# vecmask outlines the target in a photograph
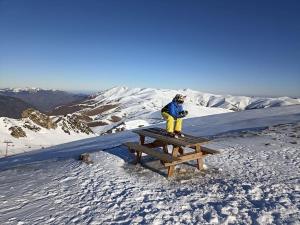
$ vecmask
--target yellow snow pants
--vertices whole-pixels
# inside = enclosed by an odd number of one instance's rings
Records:
[[[169,114],[165,112],[163,112],[162,115],[167,122],[166,124],[166,128],[167,132],[172,132],[173,134],[174,130],[174,122],[175,124],[175,131],[181,131],[182,127],[182,118],[179,118],[175,119]]]

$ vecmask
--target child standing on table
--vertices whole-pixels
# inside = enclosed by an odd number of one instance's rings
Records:
[[[181,133],[182,127],[182,118],[186,116],[188,113],[188,111],[184,110],[182,104],[183,104],[186,97],[181,94],[176,94],[176,95],[170,103],[163,107],[161,111],[162,115],[167,122],[166,125],[166,129],[168,133],[168,136],[176,138],[180,137],[184,137],[185,136]]]

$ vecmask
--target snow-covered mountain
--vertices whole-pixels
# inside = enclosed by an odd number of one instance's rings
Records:
[[[198,98],[195,94],[196,92],[189,90],[173,90],[163,89],[141,88],[116,87],[98,93],[90,97],[90,99],[80,104],[82,109],[76,112],[88,116],[94,120],[88,123],[95,133],[100,134],[125,130],[160,123],[164,121],[161,115],[160,110],[173,99],[176,93],[182,93],[188,96],[187,100],[184,104],[184,108],[189,111],[188,118],[223,113],[232,112],[232,110],[221,108],[215,108],[203,106],[199,103]]]
[[[188,89],[181,90],[142,88],[115,87],[110,89],[99,92],[91,96],[86,100],[71,104],[58,107],[54,110],[52,119],[59,118],[75,118],[83,124],[87,124],[95,134],[101,135],[150,125],[159,124],[163,122],[160,112],[161,108],[171,101],[177,93],[181,93],[187,96],[186,102],[184,104],[184,108],[188,110],[189,114],[187,118],[200,117],[216,114],[259,108],[264,108],[296,104],[300,104],[300,99],[293,99],[288,97],[278,98],[255,98],[240,96],[226,96],[204,93]],[[41,129],[39,132],[25,131],[29,135],[17,139],[11,136],[10,127],[15,127],[14,123],[27,130],[24,119],[16,120],[6,118],[6,124],[0,123],[0,129],[1,136],[14,142],[17,148],[14,152],[18,152],[17,149],[22,150],[22,145],[24,150],[28,150],[29,145],[32,149],[57,144],[89,137],[94,134],[88,135],[78,129],[70,135],[61,129],[47,130]],[[63,120],[59,119],[61,124],[63,126]]]
[[[0,143],[7,141],[11,142],[9,148],[8,155],[11,155],[22,152],[30,151],[55,145],[95,136],[91,129],[83,122],[81,117],[76,114],[64,116],[52,116],[50,117],[36,110],[30,108],[22,112],[22,119],[15,119],[4,117],[0,117]],[[3,151],[0,156],[1,157],[5,156]]]
[[[23,92],[30,92],[34,93],[42,90],[47,91],[57,91],[54,89],[44,89],[33,87],[25,87],[23,88],[8,88],[0,89],[0,92],[16,92],[14,93]]]
[[[184,106],[189,112],[188,118],[196,117],[229,112],[252,109],[291,105],[296,104],[300,104],[300,99],[295,99],[287,97],[277,98],[265,98],[223,95],[217,95],[196,91],[189,89],[178,90],[164,89],[141,88],[115,87],[90,96],[89,100],[80,103],[72,106],[76,112],[86,115],[93,119],[89,124],[96,133],[100,134],[108,132],[112,132],[140,127],[163,122],[160,112],[161,108],[173,99],[176,94],[180,93],[187,96]]]

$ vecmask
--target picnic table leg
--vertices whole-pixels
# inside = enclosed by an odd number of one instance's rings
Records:
[[[142,152],[136,151],[136,163],[141,163],[141,160]]]
[[[145,144],[145,136],[141,135],[140,136],[140,144],[143,145]]]
[[[203,170],[203,166],[204,162],[203,161],[203,157],[199,159],[197,159],[197,166],[198,170]],[[197,153],[201,153],[201,147],[198,143],[198,146],[197,144],[195,150]]]
[[[184,154],[184,150],[181,146],[179,149],[179,152],[182,156]]]
[[[175,166],[169,166],[168,168],[168,172],[167,177],[169,177],[173,176],[174,172]]]
[[[163,148],[164,153],[168,154],[168,145],[164,145]]]
[[[173,176],[175,168],[175,165],[171,166],[169,166],[168,169],[168,177],[169,177]],[[177,157],[179,149],[179,147],[175,146],[173,146],[172,155],[173,157]]]
[[[164,143],[163,148],[163,152],[167,154],[168,154],[168,145],[165,145]],[[160,162],[163,166],[165,162],[162,160],[160,160]]]
[[[141,160],[142,152],[136,151],[136,163],[141,163]],[[140,145],[144,145],[145,143],[145,136],[141,135],[140,136]]]

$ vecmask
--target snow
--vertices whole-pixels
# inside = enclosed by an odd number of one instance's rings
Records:
[[[106,123],[109,125],[93,127],[92,129],[97,135],[107,133],[110,129],[113,134],[118,130],[127,130],[149,125],[162,123],[164,121],[159,110],[172,99],[177,91],[173,91],[152,89],[142,89],[140,88],[130,89],[126,87],[117,87],[98,93],[95,97],[91,104],[91,108],[96,108],[102,105],[111,104],[116,104],[120,106],[118,107],[90,117]],[[23,127],[22,120],[17,120],[1,117],[0,118],[0,157],[5,156],[5,147],[4,140],[9,140],[13,142],[9,148],[8,154],[11,155],[24,152],[68,142],[91,137],[96,135],[88,135],[81,133],[71,132],[70,135],[63,132],[61,129],[49,130],[43,128],[37,133]],[[192,102],[186,102],[185,107],[189,112],[188,118],[203,116],[214,114],[232,112],[230,110],[219,108],[211,108],[205,107],[195,104]],[[27,137],[17,139],[11,136],[8,128],[12,126],[21,126],[27,135]],[[121,118],[121,120],[117,122],[112,122],[111,117],[114,116]],[[22,90],[20,89],[12,89],[15,90]],[[5,124],[5,120],[8,122]]]
[[[137,136],[129,131],[87,139],[0,159],[0,224],[7,224],[295,224],[299,224],[300,156],[300,106],[287,106],[222,114],[184,120],[184,131],[199,136],[209,136],[214,139],[208,146],[222,151],[219,155],[208,156],[205,160],[206,170],[200,172],[195,169],[195,164],[177,166],[176,176],[169,180],[162,176],[165,172],[158,161],[150,157],[143,157],[144,167],[128,163],[133,159],[121,142],[137,140]],[[81,152],[90,152],[94,163],[89,166],[75,159]]]
[[[22,87],[18,87],[14,88],[8,88],[0,89],[0,92],[6,92],[6,91],[18,93],[19,92],[30,92],[32,93],[42,91],[56,91],[56,89],[43,89],[35,87],[26,87],[20,88]]]
[[[300,104],[300,99],[293,99],[288,97],[274,98],[254,98],[241,96],[217,95],[196,91],[189,89],[178,90],[164,89],[142,88],[115,87],[110,89],[97,93],[88,100],[78,105],[89,107],[75,113],[84,113],[89,110],[94,110],[99,107],[112,106],[116,106],[106,111],[90,116],[96,122],[103,122],[100,124],[109,124],[90,128],[98,135],[99,135],[138,128],[144,126],[153,125],[160,126],[164,121],[160,112],[161,108],[171,101],[178,92],[188,96],[184,104],[184,108],[189,111],[187,118],[197,118],[206,116],[233,112],[233,110],[240,110],[258,108],[266,108],[276,106]],[[51,130],[47,130],[43,128],[40,132],[35,133],[29,130],[25,129],[26,135],[28,132],[28,137],[18,139],[11,137],[8,128],[13,125],[6,124],[6,128],[3,120],[6,118],[0,118],[0,157],[5,155],[5,147],[4,140],[10,140],[14,142],[9,148],[9,155],[25,152],[36,149],[43,148],[59,144],[91,137],[93,135],[79,134],[72,131],[70,135],[62,132],[61,129]],[[22,127],[19,120],[7,119],[10,124],[15,124]],[[114,117],[119,119],[119,121],[111,119]],[[25,90],[39,90],[29,88]],[[203,125],[200,120],[198,124]]]
[[[35,124],[35,126],[40,128],[41,130],[37,132],[31,130],[23,127],[25,119],[20,120],[3,117],[0,117],[0,158],[5,156],[6,152],[6,145],[3,141],[12,141],[8,148],[8,155],[12,155],[24,152],[32,151],[36,149],[40,149],[68,142],[74,141],[91,137],[93,137],[96,135],[88,135],[84,133],[77,133],[70,129],[70,135],[66,133],[59,127],[56,129],[47,129],[42,127]],[[11,131],[8,129],[13,126],[20,126],[26,132],[26,137],[16,138],[10,135]]]
[[[92,116],[93,119],[110,124],[106,126],[94,127],[93,131],[99,134],[105,133],[109,130],[124,127],[124,123],[134,120],[143,120],[150,124],[158,124],[164,121],[159,113],[162,107],[163,107],[171,101],[178,92],[188,97],[185,99],[184,108],[189,111],[188,118],[198,117],[215,114],[224,113],[249,109],[266,108],[270,107],[291,105],[300,104],[300,99],[295,99],[287,97],[275,98],[251,97],[242,96],[220,95],[205,93],[189,89],[181,89],[177,90],[167,89],[141,88],[132,88],[121,86],[102,91],[92,96],[90,100],[87,101],[85,106],[89,106],[91,108],[96,108],[100,106],[111,105],[117,105],[116,107],[109,110],[98,115]],[[121,121],[112,123],[110,120],[111,116],[116,116],[123,119]],[[80,112],[88,111],[90,109],[84,109]]]

